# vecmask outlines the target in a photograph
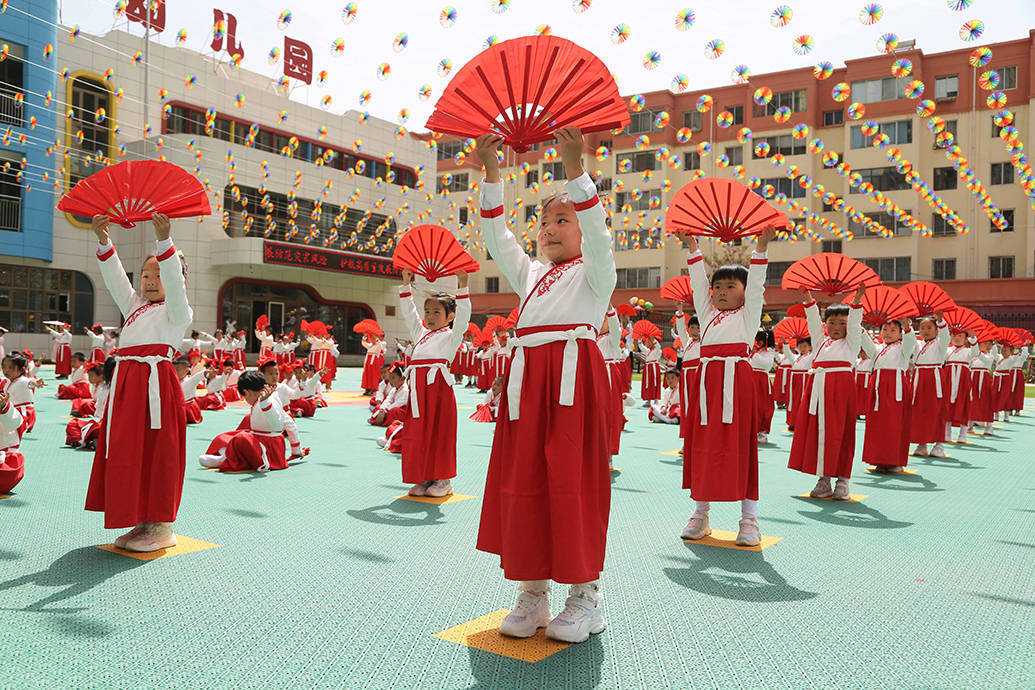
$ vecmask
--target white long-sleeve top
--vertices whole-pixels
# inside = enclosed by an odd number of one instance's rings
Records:
[[[183,393],[184,401],[189,402],[195,399],[197,394],[197,387],[204,377],[204,371],[203,371],[187,376],[181,380],[181,386]]]
[[[291,353],[299,346],[299,342],[284,343],[283,341],[277,340],[272,347],[273,353],[283,355]]]
[[[809,330],[810,338],[814,346],[811,360],[813,366],[818,362],[839,362],[850,368],[854,365],[864,337],[868,337],[862,329],[863,310],[861,305],[850,304],[845,338],[834,339],[824,334],[822,319],[816,302],[813,301],[805,306],[806,318]]]
[[[74,385],[83,382],[87,382],[88,378],[85,370],[85,366],[79,366],[73,370],[69,380],[69,385]]]
[[[289,456],[301,455],[301,449],[297,426],[292,418],[273,400],[274,395],[267,399],[258,401],[252,406],[250,414],[250,429],[255,432],[259,432],[263,435],[276,435],[286,432],[290,449]]]
[[[410,414],[414,417],[420,417],[420,402],[417,397],[416,377],[422,375],[426,377],[426,384],[431,385],[440,375],[445,383],[450,381],[448,368],[462,340],[469,323],[472,309],[468,288],[459,288],[456,294],[456,308],[452,328],[448,325],[434,330],[429,330],[423,323],[413,298],[413,289],[411,285],[404,285],[399,288],[400,304],[413,344],[407,371],[408,383],[410,391]]]
[[[978,347],[978,351],[971,360],[970,365],[972,372],[977,372],[984,371],[990,373],[995,365],[998,355],[998,346],[994,345],[987,353],[982,353]]]
[[[661,393],[659,404],[660,409],[666,414],[672,405],[679,403],[679,389],[677,385],[676,387],[663,387]]]
[[[924,341],[917,338],[914,353],[914,364],[919,366],[944,365],[951,337],[946,322],[938,321],[938,333],[936,337],[928,341]]]
[[[749,362],[753,370],[768,373],[773,368],[776,357],[776,352],[771,348],[767,347],[759,350],[754,350],[750,355]]]
[[[0,412],[0,450],[12,450],[18,447],[20,443],[18,432],[23,420],[19,410],[10,400]]]
[[[206,386],[206,392],[209,394],[221,393],[226,389],[227,381],[230,374],[220,374],[207,381]]]
[[[682,351],[680,355],[685,365],[687,361],[699,360],[700,356],[700,339],[691,337],[683,313],[678,311],[675,313],[676,321],[676,332],[682,344]]]
[[[884,369],[895,369],[904,371],[908,369],[910,360],[916,347],[917,340],[913,335],[912,330],[904,332],[902,340],[892,343],[885,343],[880,346],[873,358],[873,368],[875,372]]]
[[[112,335],[112,332],[105,332],[104,337],[104,349],[106,354],[110,355],[113,349],[115,349],[118,345],[118,337]]]
[[[997,373],[1006,373],[1014,369],[1020,369],[1023,365],[1025,357],[1017,354],[1007,356],[998,356],[995,369]]]
[[[502,398],[502,392],[498,394],[494,393],[491,389],[486,394],[484,401],[484,404],[488,406],[493,415],[496,415]]]
[[[106,342],[106,338],[104,334],[98,335],[89,330],[87,333],[91,343],[91,349],[105,349]]]
[[[383,401],[377,408],[377,412],[384,412],[404,406],[408,404],[409,396],[409,386],[405,382],[399,388],[390,385]]]
[[[386,348],[385,341],[378,339],[372,342],[365,340],[361,341],[362,346],[366,349],[366,354],[372,357],[376,357],[378,355],[384,355]]]
[[[72,335],[68,332],[55,330],[48,327],[45,327],[52,337],[54,346],[58,346],[64,344],[70,344],[72,341]]]
[[[201,343],[200,339],[184,338],[179,347],[180,354],[186,356],[193,350],[201,351]]]
[[[608,326],[608,333],[596,337],[597,344],[600,349],[605,361],[624,361],[625,356],[622,351],[621,342],[621,327],[615,311],[611,308],[606,315]]]
[[[319,376],[314,374],[307,379],[302,385],[300,389],[300,397],[304,399],[314,398],[319,395],[322,391],[321,381]],[[382,397],[387,391],[382,390],[381,386],[383,385],[388,389],[388,384],[383,381],[379,385],[378,393]]]
[[[16,379],[9,381],[4,389],[9,394],[12,405],[20,408],[25,406],[34,404],[34,391],[37,386],[36,379],[23,375]]]
[[[108,384],[102,381],[101,383],[96,386],[93,392],[93,398],[95,402],[95,412],[93,416],[99,420],[103,415],[103,412],[106,406],[110,389]]]
[[[790,348],[788,344],[784,344],[784,354],[785,358],[790,358],[792,372],[801,372],[810,370],[812,367],[812,362],[815,355],[815,349],[804,355]]]
[[[224,336],[220,338],[215,340],[213,346],[214,351],[220,351],[224,352],[232,350],[231,340]]]
[[[264,331],[256,329],[254,333],[260,344],[260,350],[264,348],[272,349],[274,338],[272,334],[268,334]]]
[[[950,345],[947,350],[945,363],[961,364],[965,366],[969,364],[979,353],[979,349],[975,343],[970,343],[963,346]]]
[[[651,348],[646,347],[642,342],[638,342],[637,347],[640,353],[644,355],[644,363],[657,362],[661,359],[662,349],[659,343],[655,342]]]

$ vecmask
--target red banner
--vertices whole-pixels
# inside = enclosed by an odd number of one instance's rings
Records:
[[[263,263],[314,269],[335,272],[395,279],[401,277],[401,272],[393,266],[390,259],[353,254],[324,249],[270,241],[263,242]]]

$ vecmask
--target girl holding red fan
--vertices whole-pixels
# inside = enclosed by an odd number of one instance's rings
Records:
[[[88,490],[85,509],[105,512],[105,528],[136,527],[115,540],[115,546],[132,551],[149,552],[176,545],[176,538],[171,529],[179,508],[185,469],[185,444],[186,428],[182,387],[171,362],[193,317],[186,295],[185,269],[171,239],[169,218],[156,212],[153,217],[157,252],[145,260],[141,270],[141,293],[135,292],[108,235],[109,218],[105,215],[94,216],[92,226],[99,243],[97,257],[104,282],[125,319]]]
[[[786,424],[789,430],[794,430],[794,422],[800,406],[804,388],[805,379],[812,366],[813,352],[811,338],[799,338],[796,343],[794,351],[785,343],[783,351],[785,361],[791,361],[791,368],[787,371],[786,388],[787,393],[786,408]]]
[[[549,263],[532,261],[507,227],[497,149],[503,138],[490,134],[477,138],[477,151],[486,169],[481,191],[482,225],[486,245],[520,299],[508,385],[500,408],[489,465],[477,548],[498,555],[506,578],[520,581],[517,604],[500,626],[501,634],[529,638],[543,625],[549,638],[578,643],[605,629],[598,577],[603,567],[610,506],[610,494],[607,404],[609,389],[606,367],[595,341],[597,327],[603,320],[617,280],[611,237],[595,185],[581,164],[585,141],[578,128],[567,127],[555,133],[567,177],[566,191],[542,202],[537,240],[540,253]],[[551,580],[571,585],[564,611],[551,620],[548,597]]]
[[[946,457],[943,444],[945,440],[947,415],[946,396],[942,386],[942,367],[945,361],[950,338],[948,328],[941,311],[936,311],[937,323],[932,315],[921,318],[918,328],[920,338],[914,359],[913,388],[910,400],[913,411],[911,418],[909,440],[917,445],[913,455],[923,456]],[[933,444],[931,451],[927,450],[927,444]]]
[[[863,337],[867,337],[861,327],[863,314],[861,299],[867,287],[861,284],[851,305],[835,304],[828,306],[821,321],[818,307],[810,292],[803,291],[809,333],[820,345],[815,351],[795,419],[795,427],[788,468],[819,476],[816,486],[809,494],[814,498],[833,498],[837,500],[848,500],[851,471],[855,450],[856,394],[853,367]],[[830,486],[830,479],[837,477],[835,489]]]
[[[457,409],[448,366],[462,339],[470,319],[471,305],[468,289],[468,275],[464,270],[457,273],[458,289],[455,298],[444,294],[432,294],[423,303],[423,321],[413,299],[413,270],[402,269],[403,284],[399,291],[400,305],[414,344],[407,370],[409,382],[409,410],[402,433],[402,477],[404,482],[413,484],[408,495],[442,497],[453,494],[450,479],[456,476],[456,447]]]
[[[105,344],[105,340],[103,328],[100,324],[94,324],[91,329],[84,327],[84,332],[89,338],[91,342],[91,348],[90,361],[103,362],[107,356],[104,348]]]
[[[873,356],[873,374],[870,385],[870,407],[867,414],[862,458],[864,462],[874,465],[877,472],[902,473],[908,461],[912,387],[907,372],[916,344],[907,319],[900,321],[888,321],[881,326],[880,336],[883,346]]]
[[[686,411],[692,418],[690,431],[684,441],[683,488],[689,488],[696,503],[695,510],[681,533],[682,538],[695,540],[710,535],[709,514],[711,501],[742,501],[742,512],[736,544],[756,547],[761,541],[757,518],[758,484],[758,425],[754,383],[748,359],[749,350],[761,323],[765,275],[768,263],[766,252],[769,241],[775,237],[775,228],[767,227],[759,237],[748,269],[738,265],[725,265],[716,270],[709,281],[704,269],[703,256],[693,235],[687,239],[689,276],[692,282],[695,310],[703,325],[701,339],[701,367],[699,375],[699,404]]]
[[[749,362],[751,366],[756,389],[756,405],[758,409],[758,422],[759,426],[757,435],[759,444],[768,443],[768,435],[771,430],[771,423],[775,410],[772,389],[772,384],[769,376],[776,358],[775,341],[772,331],[766,330],[761,330],[756,334]]]
[[[661,393],[661,371],[660,362],[662,350],[660,343],[651,335],[645,335],[640,341],[637,346],[644,363],[641,382],[641,398],[644,407],[649,407],[660,399]]]
[[[275,339],[271,328],[264,316],[257,325],[254,333],[260,345],[259,360],[263,360],[273,356],[273,347]]]
[[[684,438],[684,445],[688,445],[686,441],[690,428],[690,416],[688,412],[691,407],[699,404],[698,377],[700,362],[700,352],[701,346],[699,321],[696,315],[688,318],[684,316],[684,303],[680,301],[677,305],[675,314],[677,334],[683,346],[681,355],[682,363],[680,371],[680,405],[682,413],[680,417],[680,438]],[[681,454],[685,454],[685,450],[680,450]]]
[[[970,421],[968,414],[971,373],[970,364],[979,353],[976,338],[968,338],[968,333],[952,331],[951,336],[951,343],[948,349],[943,374],[942,386],[947,408],[947,419],[945,429],[945,440],[951,442],[951,433],[954,426],[959,428],[957,443],[965,443]]]
[[[57,379],[64,379],[69,377],[72,371],[71,360],[72,351],[71,346],[72,337],[69,328],[69,324],[63,323],[55,329],[45,326],[45,328],[52,337],[53,343],[53,359],[55,363],[55,374]]]
[[[608,443],[610,456],[609,467],[613,470],[613,458],[620,453],[620,437],[625,425],[623,397],[624,378],[621,369],[624,362],[624,354],[621,347],[621,327],[615,310],[611,308],[607,313],[596,343],[600,349],[608,370],[608,380],[610,392],[607,415],[609,423]]]
[[[366,352],[363,369],[361,386],[364,390],[364,395],[371,395],[376,391],[380,377],[380,371],[385,361],[385,341],[373,334],[365,334],[361,342]]]

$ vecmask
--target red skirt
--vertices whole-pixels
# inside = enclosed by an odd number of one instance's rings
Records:
[[[684,441],[683,445],[684,457],[690,452],[692,444],[692,420],[689,411],[692,407],[699,405],[699,366],[687,366],[685,362],[680,377],[681,394],[680,399],[680,405],[682,413],[680,417],[680,436]]]
[[[75,419],[71,419],[66,426],[66,445],[72,445],[78,443],[85,444],[92,440],[96,441],[99,432],[100,424],[100,420],[96,418],[92,418]]]
[[[78,398],[72,401],[71,415],[74,417],[90,417],[96,415],[96,401],[91,398]]]
[[[283,367],[294,362],[295,360],[295,356],[294,351],[289,351],[282,353],[278,353],[274,356],[279,367]]]
[[[56,347],[55,358],[55,375],[60,376],[66,376],[71,374],[71,345],[67,343],[63,343]]]
[[[273,352],[271,347],[261,346],[259,352],[258,359],[261,360],[273,357]]]
[[[510,421],[508,395],[503,393],[488,468],[477,545],[477,549],[498,555],[507,580],[550,580],[571,584],[597,580],[604,564],[611,491],[609,468],[607,406],[595,402],[607,399],[609,385],[602,356],[594,340],[579,339],[573,406],[558,405],[565,341],[525,349],[520,418]]]
[[[242,370],[246,369],[246,360],[245,353],[243,349],[234,349],[233,354],[234,368],[238,370]]]
[[[723,408],[724,363],[719,360],[704,365],[704,388],[707,399],[708,424],[702,425],[699,399],[688,411],[686,416],[691,417],[689,453],[684,450],[683,469],[683,489],[689,488],[693,499],[699,501],[737,501],[745,499],[758,500],[758,457],[757,430],[759,426],[752,369],[746,360],[736,362],[734,378],[732,423],[722,422]]]
[[[283,435],[271,436],[255,434],[250,429],[250,416],[245,416],[236,430],[220,434],[209,444],[206,454],[217,455],[225,449],[225,457],[219,467],[220,471],[246,471],[259,469],[264,463],[264,454],[270,470],[286,469],[288,465],[285,455],[285,441]]]
[[[317,407],[315,399],[310,398],[303,398],[290,401],[289,406],[292,417],[311,417],[315,416],[315,412]]]
[[[991,423],[994,417],[994,387],[992,377],[987,369],[971,370],[970,387],[967,412],[970,423],[979,422]]]
[[[437,374],[433,383],[428,386],[426,370],[418,368],[411,378],[411,385],[415,385],[416,390],[410,394],[415,396],[420,414],[418,418],[408,414],[404,421],[404,427],[401,433],[402,449],[402,479],[404,483],[417,484],[427,480],[444,480],[456,477],[457,417],[457,406],[452,386],[441,374]]]
[[[464,371],[464,361],[465,353],[458,349],[449,367],[450,373],[455,376],[462,376]]]
[[[381,369],[385,360],[383,354],[376,355],[366,354],[364,361],[364,365],[362,374],[361,387],[364,390],[376,390],[381,380]],[[329,354],[324,357],[323,368],[328,366]]]
[[[645,402],[650,401],[660,400],[661,385],[660,366],[658,361],[644,362],[644,365],[641,381],[641,400]]]
[[[913,391],[911,398],[913,410],[911,416],[909,442],[921,444],[944,442],[947,417],[947,409],[948,391],[943,387],[941,396],[937,396],[937,387],[941,384],[942,368],[919,367],[914,370]]]
[[[102,348],[93,348],[91,352],[91,360],[97,362],[104,362],[107,356]]]
[[[236,386],[226,388],[222,392],[222,396],[225,403],[230,403],[240,401],[242,398]]]
[[[752,373],[755,386],[755,402],[758,409],[757,415],[759,427],[756,431],[769,434],[771,429],[771,423],[775,410],[772,387],[768,372],[758,371],[753,369]]]
[[[609,454],[613,456],[619,454],[620,450],[621,435],[626,422],[624,412],[623,393],[624,379],[622,371],[622,363],[618,362],[605,363],[608,368],[610,392],[608,400],[607,412],[608,418],[608,444]]]
[[[912,413],[912,386],[904,371],[891,369],[882,370],[878,369],[873,372],[869,389],[872,405],[867,413],[862,458],[864,462],[874,465],[897,466],[906,466],[908,461],[910,420]],[[901,379],[902,399],[896,401],[896,378]]]
[[[468,418],[476,422],[484,423],[495,422],[496,418],[488,404],[477,404],[476,411]]]
[[[945,365],[942,370],[942,378],[943,396],[945,400],[947,421],[951,422],[953,426],[964,426],[968,424],[971,371],[969,367],[964,364],[957,365]],[[952,400],[952,381],[954,373],[958,368],[959,372],[955,374],[958,378],[956,397],[955,401]]]
[[[22,423],[18,430],[20,441],[24,434],[32,431],[36,420],[36,412],[33,403],[27,403],[20,405],[16,405],[22,417]]]
[[[88,399],[92,398],[92,394],[90,390],[90,385],[86,382],[81,382],[74,384],[64,384],[58,386],[57,395],[58,399],[67,400],[72,400],[84,398]]]
[[[196,398],[184,402],[185,419],[187,424],[199,424],[202,420],[201,410]]]
[[[408,405],[388,410],[382,423],[375,420],[376,416],[376,412],[369,417],[368,423],[375,426],[386,427],[396,421],[404,421],[408,419]]]
[[[225,408],[225,401],[222,392],[217,393],[209,393],[201,396],[197,396],[196,400],[199,410],[221,410]]]
[[[185,468],[185,446],[186,424],[182,389],[174,367],[167,361],[157,363],[162,417],[159,429],[151,429],[148,395],[149,365],[124,359],[119,363],[116,384],[110,392],[114,415],[109,432],[106,418],[102,422],[86,499],[85,510],[105,512],[104,526],[109,529],[131,527],[143,522],[175,522],[181,497]],[[167,354],[169,347],[163,345],[123,348],[119,354],[135,356]]]
[[[801,403],[805,380],[807,372],[802,370],[789,370],[786,385],[787,394],[786,405],[786,424],[788,428],[793,428],[798,409]]]
[[[493,383],[490,359],[479,359],[479,368],[476,385],[478,390],[485,391],[489,389]]]
[[[22,454],[16,450],[8,450],[1,453],[0,464],[0,494],[5,494],[10,492],[22,479],[24,475],[24,458]]]
[[[786,404],[788,396],[787,390],[788,372],[791,367],[784,365],[779,365],[776,370],[773,388],[773,396],[774,402]]]
[[[795,416],[794,432],[788,466],[792,469],[809,474],[829,477],[850,478],[855,451],[857,404],[854,376],[851,371],[834,371],[826,374],[823,395],[823,422],[821,428],[819,416],[810,413],[810,403],[816,375],[808,375],[805,381],[802,402]],[[820,442],[823,446],[824,454],[822,467],[819,462]]]
[[[856,398],[856,407],[858,415],[865,415],[870,408],[871,402],[869,388],[869,382],[873,372],[861,372],[857,371],[855,374]]]
[[[624,393],[630,393],[631,391],[633,371],[632,368],[632,358],[627,356],[623,364],[624,378]]]
[[[1013,369],[1011,372],[1011,391],[1009,395],[1006,409],[1012,411],[1018,411],[1022,410],[1024,406],[1025,390],[1025,385],[1023,373],[1020,369]]]

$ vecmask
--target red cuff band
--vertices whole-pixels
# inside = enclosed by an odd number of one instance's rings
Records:
[[[498,217],[502,215],[504,210],[502,205],[495,208],[489,209],[481,208],[481,217],[486,218],[494,218]]]
[[[167,259],[174,255],[176,251],[175,246],[170,246],[170,248],[156,257],[158,261],[162,261]]]
[[[862,309],[864,305],[860,304],[849,304],[850,308],[855,309]]]
[[[757,259],[753,257],[750,261],[750,264],[755,265],[764,265],[768,263],[768,259],[766,258]]]
[[[400,298],[403,298],[412,296],[412,292],[404,292],[406,293],[401,293],[399,294]]]
[[[469,299],[469,294],[464,294],[466,295],[458,295],[454,298],[457,300],[464,299]]]
[[[699,256],[689,258],[687,261],[688,266],[696,263],[703,260],[703,255],[699,255]]]
[[[594,196],[590,199],[582,202],[578,202],[574,203],[574,205],[576,212],[583,211],[593,207],[599,203],[599,196]]]
[[[815,305],[818,303],[814,300],[812,300],[804,304],[805,307],[810,307]]]
[[[110,249],[102,253],[98,250],[97,256],[100,261],[105,261],[110,258],[115,254],[115,248],[112,246]]]

